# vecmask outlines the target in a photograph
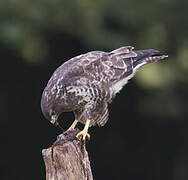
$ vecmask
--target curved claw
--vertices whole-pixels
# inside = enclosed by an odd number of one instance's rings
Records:
[[[78,138],[80,140],[86,140],[86,137],[89,141],[90,137],[90,135],[91,134],[87,133],[88,132],[83,130],[79,132],[76,136],[76,138]]]

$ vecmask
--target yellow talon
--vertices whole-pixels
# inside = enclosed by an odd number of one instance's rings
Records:
[[[86,137],[89,141],[90,137],[90,134],[83,130],[79,132],[76,136],[76,138],[78,138],[80,140],[86,140]]]
[[[86,122],[83,130],[79,132],[76,136],[78,139],[82,140],[86,140],[86,136],[89,140],[90,138],[90,136],[88,132],[89,124],[90,124],[90,120],[86,120]]]

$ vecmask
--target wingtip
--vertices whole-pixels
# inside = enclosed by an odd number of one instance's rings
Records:
[[[170,57],[168,56],[170,55],[164,55],[161,57],[166,58]]]

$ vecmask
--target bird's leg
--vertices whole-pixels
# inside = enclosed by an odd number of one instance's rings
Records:
[[[83,130],[79,132],[76,136],[77,138],[81,140],[85,140],[87,136],[88,139],[90,139],[90,135],[88,133],[89,126],[90,122],[90,120],[86,120],[86,122]]]
[[[74,129],[76,126],[78,122],[79,121],[75,119],[71,126],[67,129],[69,130]]]

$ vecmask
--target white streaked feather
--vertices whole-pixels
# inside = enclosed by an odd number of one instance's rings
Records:
[[[116,94],[116,93],[120,92],[120,91],[123,87],[123,86],[127,84],[129,79],[131,79],[135,74],[138,68],[147,63],[145,62],[142,63],[137,65],[133,70],[132,74],[131,74],[123,79],[122,79],[114,84],[111,88],[112,94]]]

